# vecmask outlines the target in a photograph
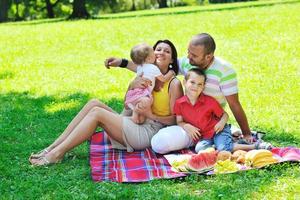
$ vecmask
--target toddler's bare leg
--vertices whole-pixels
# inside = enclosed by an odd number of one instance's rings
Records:
[[[150,97],[142,97],[136,105],[135,109],[141,109],[142,107],[143,112],[148,111],[150,108],[151,110],[152,100]],[[137,119],[138,117],[137,122],[139,124],[141,124],[145,122],[146,118],[143,114],[144,113],[140,113],[135,110],[132,112],[135,113],[137,113]],[[133,113],[133,121],[134,119],[135,121],[134,115]]]
[[[134,108],[132,115],[132,121],[137,124],[141,123],[140,122],[140,114],[137,112],[136,111]]]

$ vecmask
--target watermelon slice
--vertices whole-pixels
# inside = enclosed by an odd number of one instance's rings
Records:
[[[214,164],[216,163],[217,157],[217,151],[213,151],[211,152],[203,152],[199,154],[193,155],[189,160],[187,164],[186,168],[192,171],[199,172],[207,171],[213,168]]]

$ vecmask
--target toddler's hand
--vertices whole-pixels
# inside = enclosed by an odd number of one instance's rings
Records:
[[[141,76],[137,76],[132,82],[130,85],[131,90],[132,89],[139,88],[147,88],[147,87],[152,85],[152,84],[151,80],[148,79]]]
[[[188,124],[183,125],[185,126],[183,127],[186,132],[191,135],[191,136],[193,140],[197,140],[200,139],[201,136],[200,129],[192,125],[187,123]]]

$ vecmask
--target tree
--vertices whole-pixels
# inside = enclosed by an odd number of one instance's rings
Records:
[[[19,9],[19,5],[21,4],[21,0],[15,0],[14,2],[16,6],[15,20],[18,21],[22,20],[22,17],[20,16]]]
[[[132,4],[131,11],[135,11],[136,10],[135,1],[136,0],[132,0]]]
[[[53,5],[50,0],[45,0],[46,4],[46,7],[48,18],[54,18],[55,16],[53,9],[57,4],[60,0],[57,0]]]
[[[73,11],[69,18],[71,19],[80,18],[89,18],[90,16],[90,15],[87,10],[86,8],[85,1],[85,0],[74,0],[73,3]]]
[[[8,11],[11,3],[10,0],[0,0],[0,22],[4,22],[8,20]]]
[[[168,7],[167,4],[167,0],[157,0],[158,4],[159,4],[159,8],[164,8]]]

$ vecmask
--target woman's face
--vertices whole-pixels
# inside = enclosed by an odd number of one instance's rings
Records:
[[[167,44],[162,42],[158,44],[154,50],[154,52],[156,59],[155,64],[159,67],[161,71],[165,71],[166,72],[169,66],[172,62],[172,50],[170,46]]]

